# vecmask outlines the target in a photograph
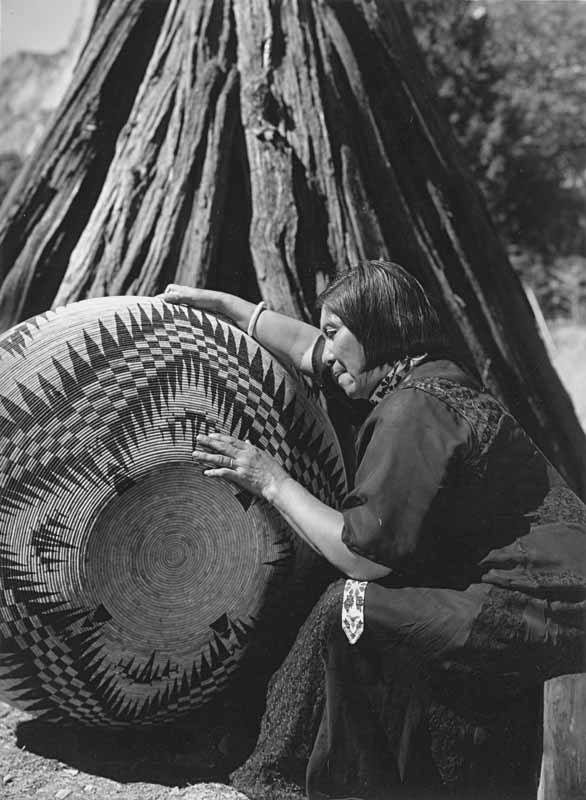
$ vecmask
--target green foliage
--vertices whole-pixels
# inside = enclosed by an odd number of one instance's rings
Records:
[[[491,21],[486,13],[476,13],[469,0],[414,0],[407,6],[411,14],[415,33],[426,60],[427,65],[435,81],[440,102],[453,130],[466,153],[471,167],[480,179],[484,178],[486,156],[484,152],[499,95],[497,87],[503,75],[502,67],[494,61],[494,56],[489,47],[493,36]]]
[[[548,307],[556,308],[554,286],[561,269],[552,267],[555,259],[564,258],[563,267],[580,262],[577,255],[586,251],[586,112],[586,3],[566,1],[497,0],[481,3],[477,0],[414,0],[408,4],[417,37],[436,84],[441,103],[487,201],[490,212],[523,277],[540,292],[547,286]]]
[[[511,240],[550,257],[583,251],[586,240],[586,63],[583,56],[586,46],[586,7],[580,2],[517,2],[495,5],[495,27],[497,35],[492,45],[494,56],[505,68],[499,87],[498,117],[502,122],[502,135],[493,150],[493,169],[490,175],[494,194],[501,206],[501,224]],[[511,216],[503,219],[504,210]]]

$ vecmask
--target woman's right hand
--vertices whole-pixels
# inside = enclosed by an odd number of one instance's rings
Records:
[[[228,318],[240,328],[246,331],[251,316],[255,308],[255,304],[229,293],[209,289],[197,288],[176,284],[169,284],[160,298],[170,303],[183,304],[218,315]]]
[[[312,374],[312,353],[315,342],[320,333],[319,329],[309,324],[273,311],[267,311],[260,316],[255,329],[254,338],[271,351],[276,358],[308,375]],[[160,298],[171,303],[185,304],[227,318],[243,331],[247,331],[252,316],[257,306],[256,304],[230,293],[175,284],[169,284]]]
[[[175,284],[169,284],[161,296],[161,298],[168,302],[188,305],[196,308],[205,309],[213,311],[220,310],[221,302],[220,293],[215,291]]]

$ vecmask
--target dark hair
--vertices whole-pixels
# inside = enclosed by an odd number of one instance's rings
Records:
[[[438,354],[445,350],[446,344],[438,316],[421,284],[418,280],[397,263],[378,260],[361,262],[338,278],[324,290],[318,299],[318,307],[327,306],[357,338],[364,348],[367,370],[386,363],[391,364],[405,357],[429,354]]]

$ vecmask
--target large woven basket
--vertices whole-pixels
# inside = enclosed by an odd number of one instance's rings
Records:
[[[49,719],[68,717],[87,724],[133,725],[167,721],[203,705],[229,686],[258,633],[284,605],[292,583],[299,581],[310,555],[274,510],[226,480],[205,477],[192,455],[196,434],[216,430],[245,438],[274,455],[298,481],[328,504],[337,505],[346,487],[341,453],[329,420],[308,389],[243,332],[208,314],[157,299],[118,297],[83,301],[33,318],[0,337],[0,695],[8,702]]]

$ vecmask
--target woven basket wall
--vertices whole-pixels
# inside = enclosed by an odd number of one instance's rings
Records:
[[[283,591],[302,574],[304,561],[314,558],[270,507],[224,479],[205,478],[191,454],[198,432],[225,431],[267,449],[309,490],[330,505],[337,505],[345,490],[344,465],[332,426],[306,384],[293,378],[266,351],[240,331],[210,315],[155,299],[121,297],[87,300],[36,317],[0,336],[0,697],[48,720],[66,717],[91,725],[133,725],[167,721],[203,705],[228,687],[259,630],[283,604]]]

